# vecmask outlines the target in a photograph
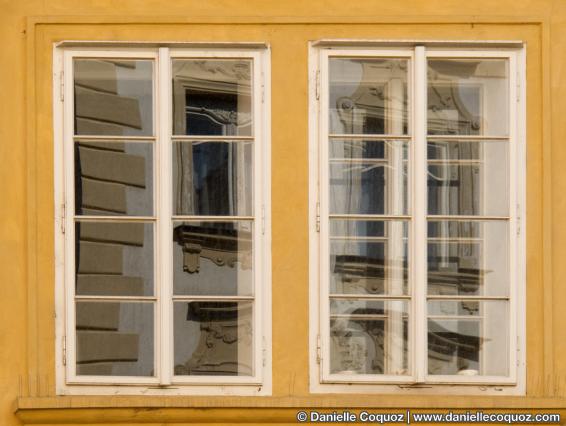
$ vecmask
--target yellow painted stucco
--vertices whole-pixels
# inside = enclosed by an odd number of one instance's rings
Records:
[[[0,397],[0,425],[10,426],[25,423],[64,424],[173,423],[208,422],[293,423],[299,407],[418,408],[484,408],[560,412],[566,421],[566,265],[566,195],[566,0],[445,0],[349,1],[339,0],[281,1],[259,0],[122,0],[48,0],[1,1],[0,6],[0,160]],[[521,40],[527,43],[527,393],[524,397],[389,396],[379,395],[314,395],[309,393],[308,350],[308,41],[323,38],[482,40]],[[253,41],[270,43],[272,59],[272,113],[273,397],[55,397],[53,141],[52,108],[52,43],[63,40],[210,41]]]

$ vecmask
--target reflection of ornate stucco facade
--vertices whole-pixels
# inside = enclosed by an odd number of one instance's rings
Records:
[[[5,43],[1,56],[0,79],[3,89],[2,134],[2,195],[0,242],[3,313],[1,332],[3,349],[0,354],[0,423],[12,426],[21,424],[204,423],[210,422],[295,423],[296,410],[316,408],[332,410],[341,408],[395,411],[408,408],[430,410],[436,407],[466,410],[484,409],[561,412],[564,418],[566,402],[566,321],[560,304],[566,297],[564,261],[566,229],[562,219],[565,148],[562,142],[565,133],[566,87],[562,75],[566,60],[566,7],[560,0],[483,2],[425,2],[405,0],[375,7],[375,2],[363,1],[354,4],[336,0],[286,3],[246,2],[164,2],[80,3],[58,0],[46,3],[30,0],[1,3],[1,30]],[[53,43],[63,40],[200,41],[236,42],[253,41],[269,43],[272,52],[271,99],[272,115],[273,305],[273,396],[252,397],[166,396],[55,396],[55,339],[53,320],[54,292],[53,118],[52,113],[53,87],[59,84],[52,74]],[[527,46],[527,312],[526,395],[510,397],[438,395],[432,389],[400,390],[401,394],[312,394],[309,388],[309,280],[308,99],[308,42],[322,38],[401,40],[523,40]],[[116,164],[115,182],[108,186],[98,181],[95,168],[85,172],[92,197],[86,205],[121,211],[127,208],[128,191],[143,191],[148,164],[147,151],[105,150],[86,145],[79,147],[81,156]],[[151,240],[142,226],[134,226],[128,235],[118,235],[115,230],[82,229],[83,248],[98,253],[108,241],[121,243],[124,251],[141,250]],[[177,243],[179,262],[192,272],[220,252],[224,270],[231,270],[229,248],[215,246],[217,240],[195,247],[189,237],[185,254]],[[111,306],[98,324],[83,323],[101,356],[130,358],[129,350],[113,347],[110,338],[93,336],[102,329],[110,336],[120,313]],[[218,346],[223,360],[233,362],[221,347],[234,345],[230,319],[217,321],[213,318],[205,326],[203,341],[198,343],[204,358]],[[355,286],[359,269],[376,267],[368,287],[382,287],[380,265],[365,266],[346,258],[336,266]],[[131,293],[143,291],[142,275],[114,269],[111,254],[106,267],[115,275],[116,285]],[[102,88],[112,108],[130,102],[127,96],[119,96],[114,88]],[[100,285],[83,263],[80,284],[85,291]],[[466,282],[471,289],[479,279],[471,252]],[[449,263],[435,273],[439,289],[451,272]],[[356,353],[366,355],[361,344],[345,355],[353,355],[348,368],[357,369]],[[478,125],[472,115],[466,123],[473,133]],[[448,93],[440,91],[439,102],[451,103]],[[120,118],[136,127],[139,117]],[[141,344],[133,333],[130,347]],[[194,368],[194,360],[187,363],[178,368]],[[473,172],[458,178],[474,180]],[[220,321],[227,322],[222,332],[217,328]],[[110,65],[126,73],[125,66]],[[87,88],[95,97],[97,88]],[[83,125],[98,125],[95,119]]]

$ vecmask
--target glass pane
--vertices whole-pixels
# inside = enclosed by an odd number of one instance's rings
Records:
[[[341,300],[332,300],[330,306],[330,374],[372,374],[405,375],[409,374],[408,302],[395,300],[387,301]]]
[[[154,307],[152,303],[112,302],[95,302],[76,302],[76,344],[77,348],[76,357],[76,375],[115,376],[154,376]]]
[[[507,376],[509,359],[509,303],[505,301],[465,301],[452,300],[448,301],[428,301],[428,372],[432,375],[492,376]]]
[[[508,61],[504,59],[443,59],[428,59],[428,134],[483,135],[503,136],[508,135],[509,107],[509,80]]]
[[[75,59],[74,64],[75,117],[75,134],[82,135],[148,136],[153,135],[153,61],[147,60],[80,59]]]
[[[75,146],[75,212],[79,215],[110,215],[153,216],[153,144],[137,142],[89,142],[79,142]]]
[[[251,136],[253,115],[252,104],[252,61],[239,59],[180,59],[172,61],[173,91],[173,131],[175,135],[230,135]]]
[[[509,292],[509,223],[505,221],[428,221],[428,295],[491,296],[507,296]]]
[[[253,295],[253,221],[236,221],[234,222],[173,222],[173,256],[174,294],[181,295]]]
[[[385,164],[400,160],[407,161],[408,157],[408,146],[407,142],[399,141],[389,141],[365,139],[355,139],[331,138],[329,144],[329,155],[330,159],[373,160],[383,160]]]
[[[253,144],[249,142],[179,142],[173,144],[173,210],[175,215],[234,215],[245,216],[252,215],[253,181]]]
[[[196,302],[174,302],[174,371],[177,376],[193,376],[197,375],[216,376],[252,376],[254,371],[253,358],[253,301],[236,302],[200,301]]]
[[[407,83],[408,61],[404,59],[332,58],[329,61],[329,133],[334,134],[394,134],[399,135],[408,133]]]
[[[428,143],[428,213],[432,215],[482,215],[505,216],[509,214],[509,146],[507,141],[497,142],[493,141],[481,142],[442,142],[437,141]]]
[[[153,224],[149,223],[85,222],[77,222],[75,228],[76,250],[75,254],[76,274],[76,295],[123,296],[148,296],[153,295],[154,278],[154,247]]]
[[[408,243],[409,221],[370,221],[348,220],[330,220],[330,293],[339,294],[370,294],[403,295],[408,294]]]
[[[383,158],[375,157],[380,149],[378,145],[371,149],[373,157],[366,158],[348,157],[331,159],[329,167],[330,179],[330,186],[329,190],[331,214],[408,214],[408,174],[407,167],[408,143],[400,141],[391,141],[382,145],[383,151]],[[347,155],[361,155],[352,153],[342,152]],[[359,147],[369,147],[367,143]],[[334,148],[334,152],[341,148]]]

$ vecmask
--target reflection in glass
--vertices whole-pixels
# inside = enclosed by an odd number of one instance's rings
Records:
[[[400,141],[394,141],[369,143],[365,141],[359,142],[353,142],[349,143],[356,148],[351,150],[344,144],[331,148],[331,154],[336,155],[349,155],[349,157],[343,157],[331,158],[329,166],[330,180],[330,214],[407,214],[408,208],[408,182],[407,167],[408,143]],[[368,158],[353,157],[366,154]],[[378,157],[381,151],[382,157]]]
[[[90,376],[154,376],[154,342],[153,303],[115,302],[88,302],[78,301],[76,305],[76,374]]]
[[[408,291],[408,221],[371,221],[349,220],[330,220],[330,293],[341,294],[370,294],[405,295]]]
[[[508,364],[509,350],[508,346],[509,334],[508,326],[509,322],[508,301],[473,301],[443,300],[443,301],[428,301],[428,373],[433,375],[492,376],[506,376],[508,372]]]
[[[492,141],[482,142],[478,141],[470,142],[444,142],[436,141],[428,143],[428,212],[432,215],[483,215],[506,216],[509,210],[508,189],[508,142],[504,141],[500,142]]]
[[[173,258],[174,294],[179,295],[253,295],[253,221],[237,221],[235,222],[173,222]]]
[[[330,300],[330,373],[335,374],[374,374],[405,375],[409,374],[408,346],[408,302],[394,300],[384,301],[347,300]]]
[[[97,142],[90,141],[77,143],[75,147],[75,214],[96,215],[112,215],[151,216],[153,212],[153,147],[152,143],[130,142]]]
[[[251,142],[178,142],[173,144],[173,210],[175,215],[232,215],[247,216],[252,214],[253,175],[252,152],[253,146]]]
[[[115,296],[148,296],[153,294],[154,254],[153,223],[88,222],[81,221],[75,224],[75,235],[76,295]]]
[[[329,144],[329,157],[332,159],[350,159],[359,160],[363,159],[370,160],[384,160],[386,163],[397,157],[402,160],[407,161],[408,147],[406,142],[398,141],[390,141],[363,139],[345,139],[331,138]]]
[[[509,102],[509,94],[508,61],[504,59],[428,59],[428,105],[427,109],[428,123],[428,134],[457,135],[483,135],[504,136],[508,134]]]
[[[509,240],[508,221],[428,221],[428,294],[437,295],[489,296],[506,296],[509,291],[509,259],[508,244]]]
[[[407,77],[408,61],[404,59],[330,58],[329,66],[329,132],[336,134],[407,134],[408,121],[407,116]]]
[[[115,60],[114,59],[74,59],[75,134],[80,135],[146,136],[153,135],[153,60]]]
[[[172,61],[173,91],[173,134],[178,135],[229,135],[252,136],[252,61],[239,59],[177,59]]]
[[[254,371],[253,358],[253,303],[248,301],[238,302],[200,301],[196,302],[174,302],[174,371],[177,376],[197,375],[218,376],[252,376]]]

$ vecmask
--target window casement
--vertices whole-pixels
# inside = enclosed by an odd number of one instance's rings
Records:
[[[55,140],[57,328],[57,393],[229,394],[258,395],[271,393],[270,358],[270,168],[268,90],[269,53],[266,47],[177,45],[131,47],[63,46],[55,47]]]
[[[428,45],[343,47],[321,43],[311,48],[311,127],[311,250],[311,390],[317,392],[524,393],[525,256],[524,252],[525,170],[524,123],[524,51],[520,48],[448,47],[433,43]]]

